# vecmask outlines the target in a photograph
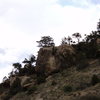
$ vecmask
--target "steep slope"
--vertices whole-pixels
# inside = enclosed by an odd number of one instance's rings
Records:
[[[100,83],[98,82],[96,82],[94,86],[92,83],[93,75],[96,75],[100,80],[100,60],[98,59],[93,59],[89,61],[89,66],[87,66],[87,68],[81,70],[77,70],[76,67],[77,66],[71,66],[73,67],[64,70],[58,73],[56,73],[47,77],[45,82],[40,84],[31,84],[26,90],[20,91],[11,97],[9,100],[100,100]],[[9,95],[5,94],[8,92],[3,92],[5,93],[0,96],[1,97],[0,100],[8,100],[6,97],[5,99],[3,98]],[[32,78],[34,76],[30,76],[32,80]],[[27,84],[30,84],[29,80]],[[90,99],[93,98],[95,99]]]
[[[19,71],[15,72],[16,73],[10,75],[10,77],[0,84],[0,100],[100,100],[100,59],[98,55],[100,53],[97,48],[99,45],[93,48],[94,51],[92,51],[90,43],[82,43],[84,42],[80,43],[76,45],[72,46],[73,45],[66,45],[66,44],[58,46],[44,47],[39,50],[38,55],[36,62],[36,66],[34,68],[31,63],[31,62],[25,64],[24,68],[19,68],[19,66],[18,65]]]

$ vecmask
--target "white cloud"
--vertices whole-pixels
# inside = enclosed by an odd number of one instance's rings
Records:
[[[100,12],[99,13],[100,7],[99,2],[95,4],[92,0],[82,0],[76,1],[78,0],[72,0],[73,4],[74,5],[68,5],[62,6],[59,2],[58,4],[58,0],[0,0],[0,48],[4,50],[5,52],[4,54],[0,54],[0,70],[1,68],[0,73],[1,73],[2,69],[6,75],[12,68],[11,65],[14,61],[15,62],[23,60],[24,58],[32,53],[36,52],[38,49],[35,47],[37,46],[36,41],[40,39],[41,36],[48,35],[52,36],[54,38],[57,45],[60,44],[61,38],[63,38],[65,36],[70,35],[75,32],[79,32],[83,34],[90,33],[91,31],[96,29],[97,22],[99,18]],[[85,8],[81,7],[84,5],[89,6]],[[80,6],[77,5],[82,5]],[[0,78],[1,80],[1,75]],[[69,0],[65,0],[67,1]]]
[[[4,77],[7,76],[8,76],[8,74],[12,71],[12,67],[11,67],[8,65],[3,68],[0,68],[0,82],[2,82]]]

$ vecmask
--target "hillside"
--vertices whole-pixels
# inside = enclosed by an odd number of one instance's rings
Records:
[[[18,63],[13,63],[14,70],[10,73],[8,78],[4,77],[3,81],[0,85],[0,100],[100,100],[100,32],[98,31],[92,31],[91,35],[87,35],[83,41],[79,41],[81,36],[79,33],[72,34],[77,38],[78,42],[78,43],[75,44],[71,43],[71,39],[69,36],[67,40],[68,43],[66,43],[66,38],[64,38],[61,45],[57,46],[55,46],[55,45],[52,38],[47,36],[42,37],[42,40],[36,42],[40,43],[39,44],[39,47],[41,47],[38,52],[37,59],[33,54],[29,59],[25,58],[25,60],[21,63],[25,63],[23,67],[22,64]]]
[[[91,81],[92,81],[93,75],[96,75],[100,80],[100,63],[99,59],[93,59],[89,61],[89,66],[83,70],[78,71],[75,66],[62,71],[58,73],[56,73],[47,77],[45,82],[41,84],[34,84],[33,77],[34,76],[30,76],[27,78],[31,78],[26,82],[26,87],[27,89],[22,90],[24,91],[20,91],[14,95],[9,100],[100,100],[100,84],[98,81],[94,86]],[[0,100],[8,100],[9,95],[11,95],[10,94],[6,92],[10,90],[6,89],[5,90],[0,96]],[[90,98],[94,98],[95,99],[90,99]],[[23,79],[26,77],[25,75]]]

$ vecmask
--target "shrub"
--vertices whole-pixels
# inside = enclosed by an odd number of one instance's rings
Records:
[[[57,49],[54,45],[52,48],[52,55],[55,55],[57,50]]]
[[[66,85],[63,87],[63,91],[66,92],[72,92],[72,87],[68,85]]]
[[[91,80],[91,84],[94,85],[95,85],[100,82],[100,80],[97,75],[93,75]]]
[[[82,70],[88,67],[89,65],[89,63],[85,60],[82,61],[81,60],[77,66],[77,70]]]
[[[45,81],[45,76],[38,76],[37,79],[37,84],[40,84],[45,82],[46,80]]]
[[[81,70],[89,66],[89,64],[87,60],[86,54],[83,52],[76,52],[78,53],[77,58],[77,70]]]
[[[34,93],[37,89],[37,86],[33,86],[29,88],[27,93],[30,94]]]
[[[52,81],[51,85],[54,86],[57,84],[55,81]]]

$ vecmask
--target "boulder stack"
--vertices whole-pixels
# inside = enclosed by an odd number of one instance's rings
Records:
[[[37,59],[36,66],[35,70],[40,73],[45,73],[43,74],[48,75],[52,73],[53,72],[59,71],[60,70],[64,68],[67,68],[71,66],[75,63],[76,58],[75,55],[76,55],[75,51],[73,47],[69,45],[60,45],[62,46],[55,47],[51,47],[47,48],[45,47],[40,49],[38,53],[38,57]]]

